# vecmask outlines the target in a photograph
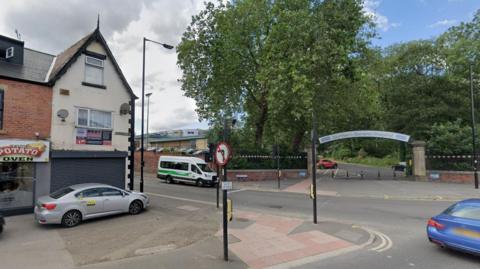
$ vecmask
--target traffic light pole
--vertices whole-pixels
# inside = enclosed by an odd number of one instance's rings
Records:
[[[224,256],[224,260],[228,262],[228,230],[227,209],[227,194],[228,196],[227,190],[222,188],[223,190],[223,204],[222,202],[223,208],[223,240]],[[223,138],[224,142],[226,142],[228,138],[227,122],[227,118],[224,121],[224,129]],[[225,164],[223,167],[223,181],[226,182],[228,181],[227,174],[227,168]]]
[[[316,181],[316,138],[317,140],[316,121],[315,112],[312,112],[312,142],[311,140],[312,148],[312,178],[313,206],[313,223],[317,225],[317,202]]]

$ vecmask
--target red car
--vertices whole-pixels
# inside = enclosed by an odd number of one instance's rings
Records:
[[[335,161],[333,161],[326,159],[320,159],[317,164],[317,167],[321,169],[336,169],[338,165],[337,164]]]

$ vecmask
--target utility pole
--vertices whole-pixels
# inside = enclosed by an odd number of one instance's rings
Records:
[[[144,192],[144,164],[145,166],[144,159],[144,117],[145,89],[145,56],[146,44],[147,40],[144,36],[143,41],[143,53],[142,74],[142,87],[141,92],[142,96],[141,101],[141,143],[140,148],[141,154],[140,167],[141,165],[140,176],[140,192]]]
[[[472,130],[472,155],[473,161],[474,179],[475,189],[478,189],[479,187],[477,163],[476,143],[475,112],[474,96],[473,81],[473,63],[470,63],[470,82],[471,104],[471,108]]]
[[[312,103],[312,140],[311,142],[312,146],[311,151],[312,149],[312,178],[313,208],[313,223],[317,225],[317,200],[316,181],[316,164],[317,160],[316,155],[316,142],[317,138],[316,121],[316,117],[313,105]]]
[[[141,168],[140,173],[140,192],[144,192],[144,168],[145,164],[144,159],[144,135],[145,137],[144,130],[144,124],[145,118],[144,120],[145,115],[144,111],[145,99],[145,63],[146,43],[147,41],[161,45],[167,49],[173,49],[174,47],[170,45],[151,40],[144,37],[143,40],[143,47],[142,76],[141,99],[141,137],[140,152],[141,150],[140,165]]]
[[[149,143],[149,109],[150,97],[152,94],[153,93],[148,93],[146,94],[147,98],[147,124],[146,131],[147,135],[146,140],[146,145],[148,151]]]

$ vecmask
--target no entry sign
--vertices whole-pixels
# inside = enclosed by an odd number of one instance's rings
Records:
[[[232,152],[230,147],[227,143],[223,142],[220,142],[217,146],[215,153],[215,159],[218,165],[223,166],[224,166],[227,164],[231,157]]]

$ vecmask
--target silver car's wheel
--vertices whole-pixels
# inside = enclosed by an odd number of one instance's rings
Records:
[[[81,222],[82,217],[80,212],[77,210],[71,210],[64,214],[62,218],[62,225],[66,227],[73,227],[77,225]]]
[[[139,214],[142,210],[143,209],[143,205],[141,201],[136,200],[132,202],[129,207],[129,213],[133,215]]]

